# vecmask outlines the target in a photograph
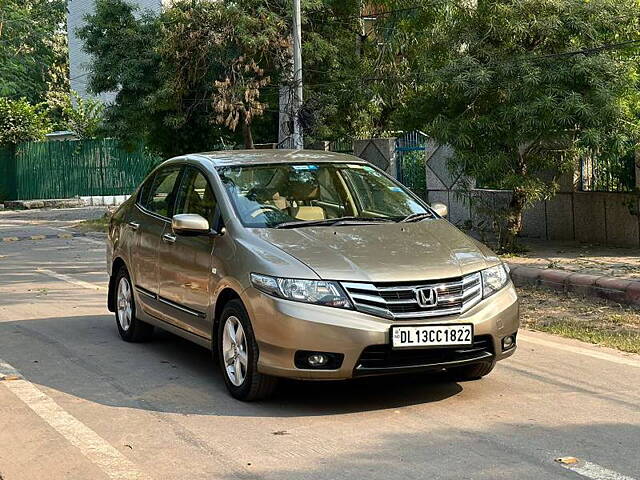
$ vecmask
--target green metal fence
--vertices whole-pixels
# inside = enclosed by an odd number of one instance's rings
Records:
[[[396,138],[395,144],[397,176],[397,179],[423,199],[427,198],[425,157],[428,138],[426,134],[416,130],[404,134]]]
[[[33,199],[66,198],[77,196],[108,195],[121,195],[131,193],[152,168],[160,162],[160,158],[149,153],[142,146],[131,151],[121,147],[118,141],[113,139],[52,142],[31,142],[18,145],[13,153],[0,153],[0,173],[5,181],[0,180],[0,188],[4,187],[6,199]]]
[[[15,148],[12,146],[7,146],[5,147],[0,147],[0,202],[4,200],[14,199],[16,194],[15,187],[16,166],[15,163]]]
[[[586,156],[581,159],[580,168],[580,190],[585,191],[622,192],[631,192],[635,190],[636,186],[636,153],[632,150],[626,156],[612,160],[595,156]]]

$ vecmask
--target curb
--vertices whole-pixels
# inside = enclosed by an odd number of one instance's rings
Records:
[[[620,303],[640,306],[640,281],[601,275],[593,275],[569,272],[561,270],[546,269],[509,264],[512,280],[516,286],[530,285],[541,286],[560,291],[577,293],[584,296],[602,298]]]
[[[87,196],[62,199],[17,200],[6,200],[4,204],[0,204],[0,210],[19,210],[42,209],[80,208],[91,206],[102,206],[111,207],[120,205],[128,199],[131,195],[113,195],[111,196]]]
[[[0,237],[0,243],[6,243],[19,241],[32,240],[58,239],[70,239],[76,237],[84,237],[88,236],[84,233],[65,233],[61,234],[36,235],[26,236]]]
[[[4,202],[4,208],[7,210],[18,210],[41,209],[46,208],[50,209],[67,208],[77,208],[86,206],[82,200],[78,198],[74,198],[70,199],[55,199],[33,200],[13,200]]]

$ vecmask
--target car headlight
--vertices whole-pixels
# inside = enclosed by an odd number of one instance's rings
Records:
[[[481,271],[482,278],[483,298],[486,298],[503,288],[509,282],[509,270],[506,264],[501,264],[488,268]]]
[[[351,303],[341,287],[337,282],[320,280],[309,280],[282,278],[259,274],[252,272],[250,276],[252,285],[257,289],[270,295],[290,300],[321,305],[343,308],[351,308]]]

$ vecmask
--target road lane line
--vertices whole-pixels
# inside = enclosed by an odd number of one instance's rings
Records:
[[[518,340],[539,345],[557,349],[567,352],[570,352],[594,358],[624,365],[636,367],[640,368],[640,360],[632,358],[627,358],[603,352],[595,351],[587,348],[579,347],[563,343],[550,341],[530,336],[520,331],[518,335]]]
[[[612,470],[607,469],[599,465],[585,461],[574,464],[561,464],[564,468],[587,478],[594,480],[635,480],[634,478],[621,474]]]
[[[68,283],[83,287],[92,290],[106,290],[107,287],[77,279],[71,277],[67,275],[58,273],[47,269],[38,268],[36,271],[39,273],[50,276],[57,279],[62,280]]]
[[[150,480],[150,477],[138,470],[137,466],[94,431],[85,425],[61,407],[51,398],[22,376],[14,367],[0,359],[0,385],[4,385],[18,398],[43,420],[74,446],[90,461],[103,471],[112,480]]]

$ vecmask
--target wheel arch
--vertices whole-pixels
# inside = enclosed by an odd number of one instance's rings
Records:
[[[116,287],[115,283],[117,274],[121,267],[127,267],[124,261],[121,257],[117,257],[113,260],[111,272],[112,273],[109,279],[107,305],[109,311],[115,312],[115,293]]]
[[[213,342],[215,343],[217,336],[217,331],[221,315],[227,303],[233,300],[237,300],[241,302],[246,311],[247,309],[246,305],[238,291],[227,285],[220,291],[216,297],[213,314],[212,337]]]

